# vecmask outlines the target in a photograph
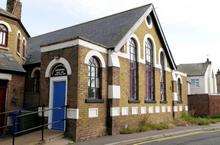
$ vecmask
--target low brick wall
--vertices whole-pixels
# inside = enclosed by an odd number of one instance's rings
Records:
[[[192,115],[201,116],[207,116],[220,115],[220,94],[216,95],[202,94],[196,94],[194,95],[188,95],[188,99],[189,111]]]

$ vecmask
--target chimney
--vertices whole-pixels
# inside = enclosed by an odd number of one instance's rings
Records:
[[[208,57],[206,63],[209,64],[211,64],[211,62]]]
[[[22,5],[21,1],[19,0],[7,0],[7,11],[14,15],[19,19],[21,19]]]

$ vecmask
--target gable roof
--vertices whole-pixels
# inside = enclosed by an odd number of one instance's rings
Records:
[[[3,52],[1,52],[0,55],[0,70],[3,71],[9,71],[16,72],[25,73],[25,71],[23,67],[21,66],[23,65],[18,64],[17,61],[16,61],[11,53]]]
[[[27,64],[35,63],[40,61],[40,46],[44,46],[77,38],[81,38],[88,41],[101,46],[107,49],[112,49],[116,47],[123,39],[132,28],[144,15],[147,11],[151,11],[153,10],[152,3],[147,5],[143,6],[126,11],[95,20],[80,24],[59,30],[41,35],[36,37],[31,38],[28,43],[30,48],[29,57]],[[165,39],[161,39],[164,41],[165,51],[168,56],[168,60],[171,64],[170,66],[175,69],[176,67],[171,53]],[[154,10],[153,12],[155,20],[159,23],[156,14]],[[165,38],[163,32],[160,33],[161,38]],[[161,30],[160,23],[157,27],[159,31]]]
[[[181,64],[177,66],[177,70],[181,72],[187,73],[188,76],[204,76],[208,67],[210,63],[204,62],[206,63],[199,63],[185,64]]]
[[[27,63],[32,63],[33,58],[39,58],[38,55],[39,57],[40,46],[50,44],[57,42],[60,42],[73,39],[77,37],[80,37],[102,46],[108,49],[109,48],[114,48],[121,39],[145,12],[151,5],[149,5],[151,4],[147,5],[130,10],[102,18],[73,26],[52,32],[41,35],[36,37],[30,38],[29,43],[30,50],[31,49],[36,49],[30,51],[30,58]],[[34,53],[38,52],[36,55]],[[38,62],[40,61],[39,59]]]

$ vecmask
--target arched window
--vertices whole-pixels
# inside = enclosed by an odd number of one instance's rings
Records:
[[[7,42],[8,44],[7,40],[8,42],[8,30],[6,26],[2,24],[0,24],[0,46],[7,47]]]
[[[154,69],[153,67],[154,59],[153,55],[154,56],[153,52],[154,46],[152,40],[150,38],[147,38],[146,42],[145,40],[145,50],[146,66],[146,101],[155,101],[154,92]]]
[[[20,32],[17,37],[17,52],[20,53],[21,51],[21,37]]]
[[[160,63],[161,67],[160,76],[160,91],[161,101],[166,101],[166,79],[165,64],[165,57],[163,52],[161,52],[160,55]]]
[[[180,78],[178,78],[177,83],[177,89],[178,101],[180,101],[181,103],[182,99],[182,86]]]
[[[88,70],[88,98],[91,99],[101,99],[101,89],[100,91],[101,83],[101,71],[99,62],[96,57],[91,57],[89,61]]]
[[[40,70],[38,69],[34,71],[33,74],[32,79],[33,83],[32,81],[33,85],[33,92],[35,93],[39,93],[40,91]]]
[[[136,42],[132,37],[129,42],[129,46],[130,58],[130,99],[131,101],[138,100],[138,89],[137,91],[138,87],[138,69],[137,52],[137,44]]]
[[[24,39],[22,44],[23,48],[22,46],[23,49],[23,53],[22,51],[23,54],[23,57],[26,57],[26,43]]]

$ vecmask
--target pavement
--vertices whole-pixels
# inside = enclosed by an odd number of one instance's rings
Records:
[[[215,132],[219,131],[219,138],[220,136],[220,123],[216,123],[218,124],[213,124],[206,126],[196,126],[180,127],[176,127],[171,129],[161,130],[157,130],[139,133],[129,134],[124,134],[112,136],[108,136],[100,137],[96,139],[93,139],[89,141],[76,143],[74,144],[73,141],[64,138],[62,133],[46,130],[45,135],[45,140],[44,142],[40,142],[41,132],[39,131],[27,134],[22,136],[17,137],[16,136],[15,145],[124,145],[135,144],[139,145],[144,144],[148,145],[148,142],[152,142],[157,141],[163,139],[167,140],[172,139],[178,138],[178,137],[182,138],[186,136],[194,135],[203,133],[204,132]],[[11,145],[13,139],[9,138],[0,138],[0,145]],[[163,144],[157,144],[159,145],[163,145]],[[219,139],[219,143],[220,145],[220,141]],[[212,144],[207,144],[210,145]]]
[[[43,143],[50,145],[48,144],[54,142],[58,139],[60,144],[55,144],[53,143],[53,145],[65,145],[65,143],[68,144],[67,140],[62,140],[63,138],[63,133],[58,132],[49,130],[45,130],[44,133],[44,142],[41,142],[41,131],[37,131],[23,135],[15,137],[15,145],[34,145],[45,144]],[[10,136],[8,137],[0,138],[0,145],[12,145],[12,137]]]

